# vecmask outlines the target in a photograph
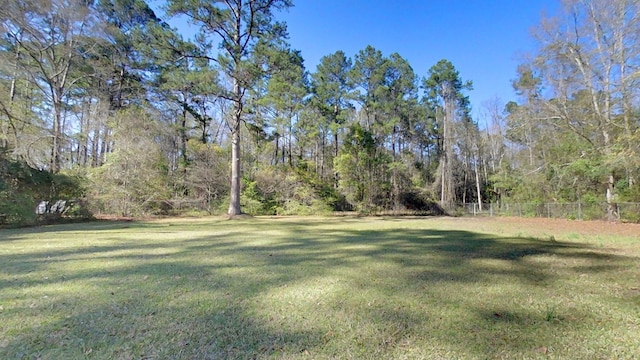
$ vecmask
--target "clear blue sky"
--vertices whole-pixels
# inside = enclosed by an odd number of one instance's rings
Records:
[[[510,83],[514,76],[523,54],[529,53],[536,47],[531,35],[532,27],[539,24],[542,14],[554,15],[560,7],[560,0],[331,0],[294,0],[294,7],[278,14],[277,18],[287,23],[292,47],[302,52],[308,71],[313,72],[322,57],[341,49],[352,59],[358,51],[370,44],[387,56],[395,52],[408,60],[419,77],[427,76],[429,68],[442,59],[450,60],[460,73],[462,80],[472,80],[474,88],[469,94],[474,114],[477,118],[484,102],[496,97],[505,103],[516,98]],[[174,19],[169,22],[174,26],[181,27],[179,20]],[[156,0],[150,3],[156,8],[164,2]]]
[[[474,115],[478,113],[483,102],[497,96],[504,102],[516,99],[510,83],[514,76],[523,53],[530,53],[535,47],[530,28],[540,23],[541,15],[554,15],[560,7],[560,0],[379,0],[294,0],[294,7],[281,14],[278,18],[287,21],[292,48],[301,50],[308,70],[314,71],[321,57],[342,49],[351,58],[360,50],[370,45],[380,50],[386,57],[395,51],[409,61],[418,76],[426,76],[430,67],[443,58],[452,62],[464,80],[472,80],[475,89],[469,93]]]

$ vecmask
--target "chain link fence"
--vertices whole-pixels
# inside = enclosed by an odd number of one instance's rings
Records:
[[[575,202],[573,203],[488,203],[480,205],[476,203],[466,203],[460,205],[459,210],[464,214],[474,216],[505,216],[528,217],[557,218],[576,220],[607,220],[607,203],[587,203]],[[210,202],[205,199],[173,199],[169,200],[154,200],[145,202],[140,213],[170,215],[194,213],[212,213],[220,209],[213,209],[220,204]],[[625,203],[617,203],[617,218],[621,221],[625,222],[640,223],[640,203]],[[101,211],[94,211],[95,215],[100,215]]]
[[[462,209],[465,214],[476,216],[507,216],[530,217],[560,218],[578,220],[607,220],[607,203],[585,203],[577,202],[575,203],[491,203],[479,205],[478,203],[467,203],[462,205]],[[640,220],[640,203],[617,203],[617,213],[618,217],[621,221],[638,223]]]

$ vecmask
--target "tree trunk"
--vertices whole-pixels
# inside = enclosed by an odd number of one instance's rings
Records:
[[[108,150],[110,140],[109,133],[110,133],[109,128],[107,124],[103,124],[103,129],[101,141],[100,150],[99,148],[100,153],[98,157],[98,162],[97,166],[100,166],[107,162],[107,155],[109,152],[109,148]]]
[[[230,203],[228,211],[228,216],[241,215],[240,198],[241,185],[240,180],[240,123],[239,114],[238,112],[231,135],[232,145],[231,174],[230,199]]]
[[[617,203],[615,202],[614,183],[614,176],[610,174],[608,181],[606,192],[607,210],[607,221],[615,221],[619,220],[619,215]]]
[[[279,136],[276,132],[275,138],[274,155],[274,165],[277,165],[279,160]]]
[[[288,156],[289,166],[292,167],[293,167],[292,155],[292,132],[291,119],[289,123],[288,142]]]
[[[51,155],[50,164],[52,173],[57,173],[60,169],[60,149],[61,126],[61,105],[54,96],[54,102],[53,106],[54,110],[53,118],[53,128],[52,134],[53,140],[51,150]]]
[[[16,91],[16,83],[18,75],[18,68],[19,52],[16,48],[16,61],[10,87],[9,106],[9,110],[7,116],[9,125],[13,131],[13,135],[14,141],[13,146],[17,148],[18,142],[18,133],[12,118],[14,114],[14,103]],[[7,133],[8,129],[5,129],[4,122],[2,128],[3,136],[2,138],[3,142],[2,147],[8,150],[9,144],[9,136]]]
[[[99,166],[99,162],[100,152],[99,148],[100,140],[100,130],[99,125],[94,124],[95,128],[93,130],[91,145],[91,151],[92,157],[91,166],[95,168]]]
[[[180,135],[180,148],[182,160],[182,173],[184,177],[183,179],[186,178],[186,174],[188,161],[187,150],[187,112],[186,108],[182,111],[182,116],[179,133]],[[186,105],[186,99],[185,102]]]
[[[397,142],[397,127],[398,126],[394,125],[392,131],[392,154],[394,163],[392,173],[392,178],[393,200],[393,206],[394,210],[400,210],[400,187],[398,179],[398,172],[397,168],[398,154],[400,151],[400,146]]]
[[[468,170],[466,165],[465,163],[464,176],[463,183],[462,200],[462,204],[466,204],[467,203],[468,181],[469,183],[468,174]]]
[[[441,192],[441,206],[446,210],[450,210],[453,208],[455,200],[455,191],[453,188],[453,182],[452,161],[453,157],[452,138],[452,131],[451,127],[453,123],[455,114],[455,99],[450,94],[450,90],[446,88],[444,97],[444,108],[445,112],[443,120],[443,150],[441,158],[442,177]]]
[[[339,151],[338,141],[339,137],[338,135],[338,131],[337,128],[334,134],[334,155],[333,159],[337,159]],[[339,183],[339,176],[338,172],[334,169],[333,171],[334,173],[334,188],[338,189]]]
[[[320,174],[319,173],[319,142],[316,138],[315,145],[315,150],[313,155],[315,164],[314,163],[315,167],[314,167],[316,175]]]
[[[78,142],[78,164],[82,167],[87,167],[88,151],[88,141],[89,135],[88,131],[91,114],[91,106],[87,105],[88,101],[83,104],[83,105],[79,123],[80,127],[80,138]]]
[[[482,202],[481,189],[478,171],[477,159],[474,163],[475,177],[476,182],[477,200],[478,202],[479,210],[482,211]]]
[[[321,152],[320,163],[320,176],[323,180],[324,178],[324,169],[326,153],[325,154],[326,142],[326,137],[324,132],[322,132]]]
[[[228,210],[228,216],[241,215],[240,197],[241,187],[240,141],[240,128],[243,109],[242,98],[242,91],[238,82],[238,80],[234,80],[234,92],[236,99],[233,104],[234,106],[234,117],[231,129],[232,152],[231,165],[230,203]]]
[[[286,136],[283,136],[282,139],[283,139],[282,144],[282,150],[281,148],[282,157],[281,159],[283,166],[286,162]]]

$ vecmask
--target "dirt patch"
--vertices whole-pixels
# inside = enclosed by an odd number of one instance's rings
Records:
[[[640,224],[616,223],[601,221],[586,221],[561,219],[539,218],[501,217],[495,217],[493,218],[484,218],[488,222],[492,222],[517,229],[520,228],[544,234],[566,233],[574,233],[582,235],[616,235],[640,238]]]

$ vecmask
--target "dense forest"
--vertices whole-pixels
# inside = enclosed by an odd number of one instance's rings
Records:
[[[286,24],[278,21],[278,13],[293,5],[290,0],[168,0],[164,6],[167,17],[186,17],[199,31],[188,39],[157,15],[144,0],[23,0],[4,2],[0,10],[0,223],[28,224],[43,218],[102,215],[135,216],[154,214],[319,214],[345,210],[366,213],[393,211],[449,213],[465,203],[548,203],[579,202],[603,205],[597,217],[615,219],[619,203],[640,201],[640,102],[640,2],[628,0],[565,0],[558,16],[543,19],[535,31],[537,51],[512,72],[517,101],[486,100],[481,119],[472,118],[468,93],[472,86],[446,58],[434,64],[426,74],[418,74],[400,53],[385,54],[366,43],[356,55],[338,51],[323,57],[316,69],[306,69],[302,53],[288,45]]]

